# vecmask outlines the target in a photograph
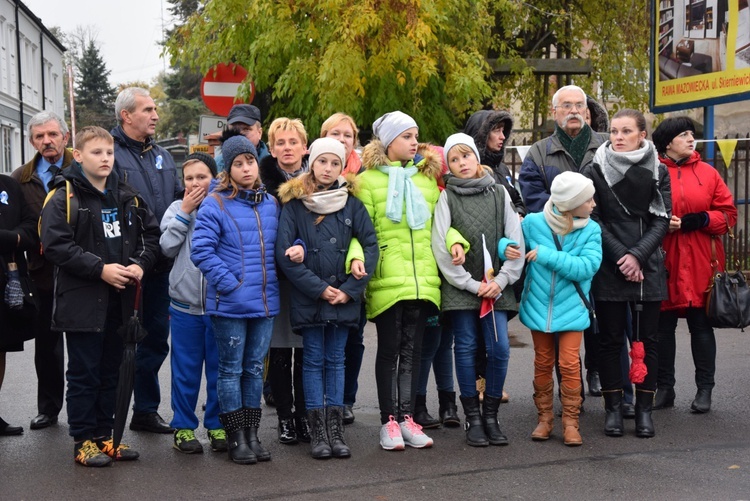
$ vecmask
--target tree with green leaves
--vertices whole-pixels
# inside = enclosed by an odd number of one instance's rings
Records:
[[[490,105],[546,114],[552,92],[571,78],[539,77],[526,63],[527,58],[590,57],[594,73],[571,79],[594,96],[596,89],[628,106],[644,109],[648,98],[643,82],[648,70],[648,11],[640,4],[609,0],[590,2],[582,0],[286,0],[214,0],[204,3],[185,0],[198,8],[170,37],[166,45],[173,63],[193,67],[203,72],[218,62],[235,62],[247,68],[258,90],[272,92],[271,118],[279,116],[301,117],[312,132],[333,112],[344,111],[365,127],[384,112],[400,109],[417,119],[422,139],[440,141],[460,127],[469,113]],[[508,75],[493,74],[487,58],[512,68]],[[248,94],[247,84],[239,91]]]
[[[107,69],[97,46],[93,40],[89,40],[78,62],[78,71],[75,91],[76,113],[77,123],[82,126],[95,125],[108,129],[116,124],[114,113],[115,90],[109,83],[109,76],[112,72]]]

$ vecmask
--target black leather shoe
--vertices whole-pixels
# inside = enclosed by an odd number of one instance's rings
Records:
[[[696,396],[694,400],[691,405],[691,412],[696,413],[706,413],[710,411],[711,403],[711,397],[712,389],[700,388],[697,391]]]
[[[173,433],[175,430],[163,420],[159,414],[155,412],[151,413],[134,413],[131,419],[130,430],[137,431],[142,431],[162,434]]]
[[[297,438],[299,442],[307,443],[311,442],[310,426],[306,416],[299,416],[294,418],[295,426],[297,434]]]
[[[623,401],[622,405],[623,417],[625,419],[634,419],[636,415],[635,411],[635,407],[634,404]]]
[[[602,396],[602,390],[600,378],[598,371],[587,371],[587,380],[589,395],[594,396]]]
[[[346,425],[352,424],[355,420],[355,415],[354,415],[352,406],[348,405],[344,405],[343,419],[343,423]]]
[[[19,426],[11,426],[0,417],[0,436],[12,436],[19,435],[23,434],[23,428]]]
[[[58,416],[51,416],[44,414],[40,414],[32,419],[30,425],[30,429],[34,430],[37,429],[42,429],[58,423]]]
[[[295,426],[294,419],[292,418],[282,419],[280,418],[278,422],[278,439],[281,444],[294,445],[298,443],[298,439]]]
[[[675,392],[673,388],[658,388],[654,399],[653,408],[655,410],[670,408],[674,407],[674,401],[676,396]]]

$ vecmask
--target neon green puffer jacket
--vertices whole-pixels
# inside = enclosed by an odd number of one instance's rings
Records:
[[[388,176],[378,170],[379,165],[396,165],[388,159],[381,141],[373,140],[363,150],[362,163],[366,170],[358,177],[360,188],[357,196],[364,204],[374,224],[380,249],[379,261],[366,290],[366,307],[368,319],[373,319],[399,301],[417,299],[429,301],[440,307],[440,280],[436,263],[431,250],[431,235],[432,219],[428,220],[424,229],[411,230],[406,222],[405,205],[401,223],[391,222],[385,215],[388,183]],[[439,154],[426,144],[420,144],[415,160],[419,172],[411,178],[423,195],[432,213],[439,197],[437,180],[441,173],[441,162]]]

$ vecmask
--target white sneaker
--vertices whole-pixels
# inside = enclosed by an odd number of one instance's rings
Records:
[[[430,448],[433,444],[433,440],[424,433],[422,431],[422,426],[413,421],[412,417],[407,415],[404,422],[400,423],[400,430],[405,444],[415,448]]]
[[[385,450],[404,450],[405,448],[404,441],[402,437],[401,429],[393,416],[389,416],[389,421],[381,427],[380,434],[380,445]]]

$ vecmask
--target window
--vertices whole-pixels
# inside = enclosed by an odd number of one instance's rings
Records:
[[[1,163],[0,168],[0,172],[6,174],[10,174],[13,169],[12,161],[11,148],[13,136],[13,128],[6,126],[0,126],[0,159]]]

